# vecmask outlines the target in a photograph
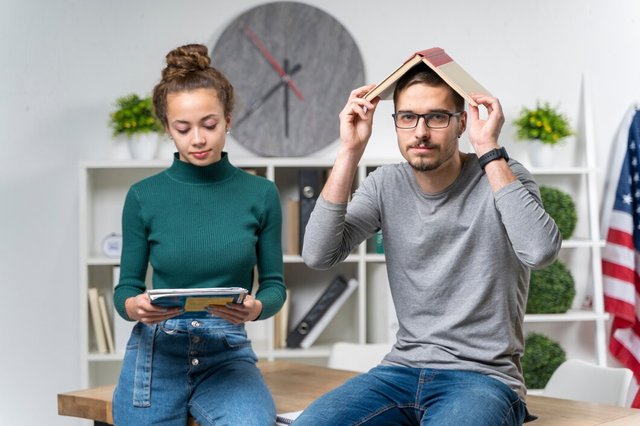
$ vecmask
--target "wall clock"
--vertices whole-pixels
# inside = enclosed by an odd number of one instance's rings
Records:
[[[332,16],[313,6],[295,2],[273,2],[252,8],[235,19],[225,28],[212,50],[212,64],[228,76],[236,91],[236,108],[233,115],[232,137],[243,146],[260,155],[269,156],[303,156],[314,152],[337,140],[339,136],[338,113],[343,107],[351,90],[364,84],[364,65],[357,45],[347,30]]]

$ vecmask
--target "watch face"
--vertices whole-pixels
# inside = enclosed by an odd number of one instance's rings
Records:
[[[212,64],[228,76],[236,91],[236,103],[231,130],[233,138],[245,147],[258,154],[268,156],[303,156],[314,152],[336,141],[339,136],[338,114],[345,104],[351,90],[364,84],[364,66],[358,47],[346,29],[334,18],[318,8],[296,2],[275,2],[252,8],[231,22],[223,32],[212,50]]]

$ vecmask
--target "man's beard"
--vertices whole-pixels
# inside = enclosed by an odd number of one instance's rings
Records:
[[[413,146],[425,146],[428,148],[439,150],[437,158],[427,159],[422,157],[418,157],[407,163],[416,171],[421,172],[426,172],[436,170],[453,156],[457,150],[457,147],[450,152],[446,151],[442,151],[442,146],[437,145],[427,141],[423,141]]]

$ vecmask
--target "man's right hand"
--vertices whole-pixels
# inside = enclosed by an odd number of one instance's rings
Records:
[[[373,120],[373,114],[380,99],[378,97],[371,102],[364,99],[364,95],[374,88],[376,84],[372,84],[355,89],[352,91],[345,106],[339,115],[340,121],[340,138],[342,147],[347,149],[356,151],[361,155],[371,135]]]

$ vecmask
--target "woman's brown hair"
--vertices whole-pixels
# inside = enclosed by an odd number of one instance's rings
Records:
[[[166,57],[167,66],[162,71],[162,79],[153,89],[153,102],[156,115],[165,127],[168,127],[167,114],[167,95],[171,93],[190,91],[198,89],[211,89],[215,90],[224,109],[225,116],[231,116],[234,106],[234,91],[233,87],[225,75],[212,66],[207,47],[200,44],[189,44],[177,48],[168,53]]]

